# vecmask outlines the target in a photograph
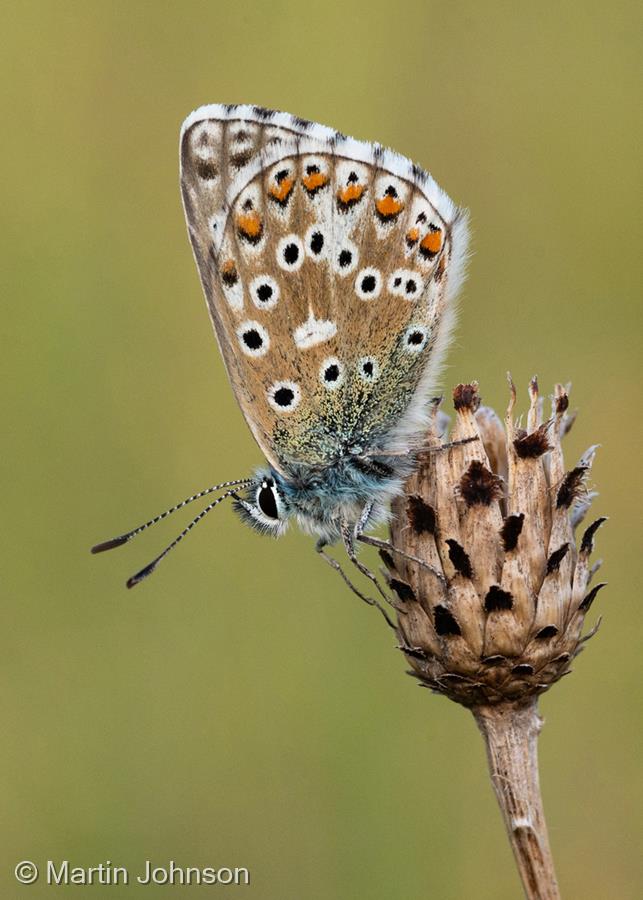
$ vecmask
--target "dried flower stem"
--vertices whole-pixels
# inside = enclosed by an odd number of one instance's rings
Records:
[[[559,893],[544,815],[538,775],[537,740],[542,724],[537,708],[537,699],[532,697],[523,705],[511,703],[482,706],[473,709],[474,716],[485,741],[491,781],[501,810],[526,897],[530,900],[559,900]]]

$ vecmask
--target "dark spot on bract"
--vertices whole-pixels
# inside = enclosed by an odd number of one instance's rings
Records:
[[[258,350],[263,344],[263,339],[259,332],[255,329],[249,329],[243,333],[243,340],[247,347],[252,350]]]
[[[352,253],[348,250],[342,250],[339,255],[338,260],[340,268],[344,268],[348,267],[351,263],[352,259]]]
[[[584,478],[590,468],[587,466],[577,466],[566,474],[561,483],[558,491],[556,504],[558,508],[569,508],[575,499],[577,499],[584,489]]]
[[[289,265],[294,265],[297,261],[299,257],[299,247],[294,243],[290,243],[284,248],[283,255],[285,262]]]
[[[521,429],[512,444],[519,458],[523,459],[532,458],[538,458],[546,452],[551,449],[548,439],[547,434],[549,423],[545,423],[530,434]]]
[[[487,612],[502,610],[510,610],[513,606],[513,598],[511,593],[503,589],[497,585],[492,585],[487,592],[485,599],[485,608]]]
[[[196,166],[197,173],[200,178],[204,180],[212,180],[216,178],[218,174],[218,170],[216,165],[213,161],[200,159],[197,163]]]
[[[580,604],[579,609],[587,613],[595,598],[598,593],[607,583],[599,583],[588,593]]]
[[[260,302],[264,303],[270,300],[273,294],[273,290],[272,286],[266,283],[258,285],[257,292],[257,297]]]
[[[524,524],[524,513],[508,515],[504,522],[500,532],[505,551],[509,552],[515,549]]]
[[[558,570],[560,564],[568,552],[569,550],[569,543],[567,542],[561,545],[558,549],[552,552],[547,562],[546,573],[548,575]]]
[[[460,493],[467,506],[481,505],[488,506],[495,500],[500,499],[503,494],[503,481],[499,476],[495,475],[481,462],[474,459],[461,477],[459,485]]]
[[[449,548],[448,554],[452,564],[457,572],[467,578],[471,578],[473,573],[471,563],[468,555],[461,545],[455,539],[449,539],[445,541]]]
[[[417,534],[434,534],[436,526],[436,516],[433,507],[428,504],[418,495],[410,495],[407,502],[407,517],[412,528]]]
[[[324,238],[321,232],[314,232],[310,239],[310,247],[312,254],[318,255],[322,251],[324,244]]]
[[[274,392],[274,400],[277,405],[285,408],[291,406],[295,397],[294,392],[291,388],[281,387]]]
[[[587,527],[583,535],[581,543],[581,553],[589,554],[593,549],[593,542],[594,536],[599,527],[608,519],[604,516],[600,517]]]
[[[324,380],[328,382],[335,382],[339,377],[340,371],[338,365],[333,363],[327,366],[324,372]]]
[[[441,605],[437,605],[434,609],[434,623],[435,629],[438,635],[443,636],[452,635],[456,636],[461,635],[461,629],[452,613],[445,607]]]
[[[409,279],[406,283],[405,290],[407,294],[414,294],[417,290],[417,284],[413,279]]]
[[[512,673],[516,675],[530,675],[534,674],[534,669],[532,665],[526,664],[518,664],[512,668]]]
[[[556,398],[556,414],[561,414],[568,410],[569,404],[569,398],[566,391]]]
[[[506,662],[506,657],[499,654],[486,657],[482,660],[484,664],[490,667],[501,665]]]
[[[480,404],[480,399],[477,382],[473,382],[468,384],[461,384],[457,385],[453,392],[453,403],[456,411],[463,410],[470,410],[475,413]]]
[[[376,286],[376,276],[370,274],[363,277],[361,283],[361,289],[363,293],[371,293],[375,290]]]
[[[415,601],[416,597],[414,592],[411,587],[407,583],[393,577],[390,582],[390,586],[391,588],[403,602]]]
[[[545,626],[539,630],[535,636],[535,639],[538,640],[543,641],[555,636],[558,632],[558,627],[552,624]]]

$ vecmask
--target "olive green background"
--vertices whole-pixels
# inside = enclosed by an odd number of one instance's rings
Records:
[[[565,898],[641,897],[641,515],[640,98],[642,20],[639,3],[549,2],[361,3],[85,2],[6,4],[1,41],[2,396],[2,814],[0,894],[3,898],[249,896],[262,900],[462,900],[511,900],[521,892],[487,777],[481,741],[469,713],[416,687],[379,616],[348,593],[299,533],[275,542],[247,531],[228,508],[217,510],[147,583],[128,593],[123,580],[155,555],[188,519],[180,516],[112,554],[91,558],[89,545],[128,528],[210,482],[247,475],[261,458],[231,395],[211,332],[185,231],[177,181],[177,139],[181,120],[205,102],[250,102],[283,109],[395,147],[427,167],[454,199],[472,209],[473,253],[445,385],[478,378],[485,401],[504,410],[508,368],[523,391],[535,371],[547,393],[556,380],[573,380],[572,401],[582,412],[566,446],[570,465],[590,443],[601,442],[592,480],[600,494],[594,511],[612,517],[597,539],[608,585],[591,612],[605,621],[572,673],[542,699],[541,773],[551,836]],[[88,866],[109,860],[137,871],[147,857],[160,864],[247,866],[251,887],[79,887],[18,886],[11,872],[21,858]]]

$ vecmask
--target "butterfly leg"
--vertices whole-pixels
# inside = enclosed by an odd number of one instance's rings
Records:
[[[370,606],[376,607],[381,613],[389,626],[395,630],[396,626],[392,621],[385,610],[378,601],[363,594],[350,580],[343,570],[340,564],[332,557],[324,552],[325,542],[320,540],[316,545],[316,551],[329,566],[338,572],[351,591],[359,597],[364,602]]]
[[[434,574],[438,580],[446,584],[445,576],[433,566],[420,558],[412,555],[395,547],[390,541],[386,541],[361,533],[356,536],[360,542],[377,548],[386,551],[391,554],[399,556],[408,561],[421,566]]]
[[[375,574],[357,558],[355,547],[355,541],[358,536],[358,529],[361,523],[362,529],[370,516],[372,509],[372,504],[368,504],[365,508],[357,524],[352,526],[347,522],[341,522],[341,534],[348,557],[358,571],[372,582],[383,599],[390,605],[398,611],[401,611],[396,604],[386,593],[381,586]]]

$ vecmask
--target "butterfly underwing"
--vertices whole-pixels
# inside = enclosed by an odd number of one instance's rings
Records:
[[[375,500],[372,513],[377,518],[407,469],[403,452],[424,429],[426,407],[452,327],[454,296],[463,275],[467,241],[466,217],[424,171],[405,158],[380,146],[353,140],[329,128],[288,115],[255,107],[214,105],[200,108],[187,117],[181,132],[181,184],[187,224],[208,307],[234,393],[269,466],[251,487],[243,510],[259,525],[279,532],[293,515],[305,529],[331,540],[337,537],[340,518],[358,520],[366,503]],[[256,502],[263,489],[265,503]]]
[[[284,113],[248,105],[207,105],[192,112],[183,124],[180,137],[180,179],[186,222],[209,313],[235,397],[268,464],[248,479],[224,484],[243,518],[257,529],[279,536],[293,518],[303,530],[318,537],[321,545],[380,522],[414,464],[413,449],[421,444],[429,402],[454,323],[455,297],[464,274],[467,246],[467,217],[417,164],[381,145],[358,141],[330,128]],[[145,526],[94,549],[122,544]],[[158,559],[132,580],[134,584],[155,567]]]

